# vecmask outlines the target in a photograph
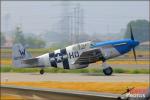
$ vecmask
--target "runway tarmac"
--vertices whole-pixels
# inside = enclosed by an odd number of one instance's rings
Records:
[[[1,82],[31,82],[48,81],[52,81],[69,82],[149,82],[149,74],[114,74],[111,76],[107,76],[96,73],[91,73],[91,74],[89,73],[85,74],[87,73],[81,74],[59,73],[46,73],[43,75],[38,74],[40,73],[1,73]]]

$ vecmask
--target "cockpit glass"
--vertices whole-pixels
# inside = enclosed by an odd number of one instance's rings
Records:
[[[92,41],[90,45],[91,47],[95,46],[95,43],[93,42]]]

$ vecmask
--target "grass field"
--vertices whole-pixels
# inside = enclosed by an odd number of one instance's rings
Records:
[[[86,68],[82,69],[67,70],[60,68],[49,68],[51,67],[47,68],[44,69],[46,73],[96,73],[103,74],[103,73],[102,69],[93,68],[89,69]],[[31,73],[38,72],[39,74],[40,68],[17,68],[10,66],[4,66],[6,67],[1,67],[1,72],[12,72],[25,73],[29,73],[29,72]],[[114,73],[121,73],[136,74],[149,74],[149,70],[145,69],[128,69],[114,68],[113,71],[114,69]]]

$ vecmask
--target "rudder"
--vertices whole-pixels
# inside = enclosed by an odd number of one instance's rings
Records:
[[[20,44],[19,43],[14,45],[13,44],[12,51],[12,55],[13,65],[17,67],[25,67],[26,65],[21,63],[21,60],[23,60],[27,59],[32,58],[31,54],[27,52],[25,48]]]

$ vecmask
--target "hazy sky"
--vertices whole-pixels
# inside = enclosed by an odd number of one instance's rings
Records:
[[[115,33],[120,32],[121,28],[126,28],[126,25],[129,21],[139,19],[144,19],[149,20],[149,1],[77,1],[73,1],[68,3],[69,7],[69,12],[72,13],[75,6],[79,3],[80,3],[80,7],[83,8],[84,12],[84,28],[85,32],[90,34],[95,33],[106,33],[110,32]],[[62,11],[64,11],[65,7],[64,1],[2,1],[1,6],[1,22],[1,27],[2,31],[7,30],[13,30],[18,24],[22,24],[22,28],[24,32],[35,33],[41,33],[46,31],[51,30],[57,26],[62,17]]]

